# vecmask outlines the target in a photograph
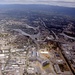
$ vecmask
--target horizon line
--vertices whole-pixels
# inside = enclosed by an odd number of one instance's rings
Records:
[[[29,3],[0,3],[0,5],[44,5],[53,6],[64,7],[71,8],[75,8],[75,6],[66,6],[58,5],[48,4],[44,4],[38,3],[40,4],[36,3],[37,4]]]

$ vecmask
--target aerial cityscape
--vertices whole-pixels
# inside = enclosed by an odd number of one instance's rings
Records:
[[[63,7],[59,6],[45,5],[36,4],[36,5],[31,4],[29,5],[14,4],[10,5],[0,5],[0,75],[75,75],[75,8]]]

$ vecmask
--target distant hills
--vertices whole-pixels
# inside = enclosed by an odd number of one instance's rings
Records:
[[[45,5],[41,5],[35,4],[37,5],[33,4],[35,5],[29,4],[30,5],[17,4],[13,4],[9,5],[0,5],[0,10],[4,11],[9,10],[13,10],[11,9],[16,10],[22,11],[20,10],[25,11],[23,10],[27,11],[25,10],[33,11],[31,10],[37,11],[35,10],[40,11],[52,12],[57,13],[67,15],[74,17],[75,17],[75,8],[65,7],[57,6]]]

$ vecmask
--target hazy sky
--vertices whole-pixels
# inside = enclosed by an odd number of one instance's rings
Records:
[[[75,0],[0,0],[0,4],[42,4],[55,5],[62,6],[75,7]]]

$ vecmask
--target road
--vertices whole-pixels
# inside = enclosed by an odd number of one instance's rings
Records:
[[[40,32],[37,34],[31,35],[25,32],[20,29],[12,29],[22,34],[23,35],[28,36],[34,41],[37,46],[37,50],[39,50],[39,45],[36,39],[34,38],[39,38],[40,34]]]

